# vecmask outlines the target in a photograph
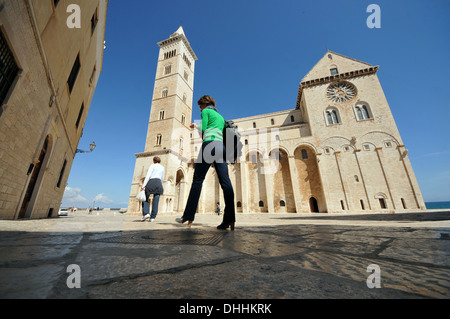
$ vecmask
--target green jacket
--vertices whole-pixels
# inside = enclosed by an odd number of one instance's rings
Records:
[[[201,127],[203,138],[203,142],[212,141],[216,140],[223,142],[223,132],[225,125],[225,121],[223,117],[214,109],[210,108],[207,108],[202,111],[201,116],[202,120]]]

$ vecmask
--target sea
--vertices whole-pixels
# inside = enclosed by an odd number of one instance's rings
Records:
[[[450,209],[450,201],[446,201],[444,202],[425,202],[427,209]]]

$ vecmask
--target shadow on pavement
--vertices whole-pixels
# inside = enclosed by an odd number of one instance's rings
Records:
[[[384,221],[439,221],[450,220],[450,212],[445,211],[443,212],[435,212],[413,213],[397,213],[393,214],[389,213],[379,214],[381,213],[373,214],[368,214],[346,215],[339,216],[335,215],[329,216],[312,216],[278,217],[280,218],[274,217],[274,219],[279,219],[296,220],[301,219],[342,220],[361,220]]]

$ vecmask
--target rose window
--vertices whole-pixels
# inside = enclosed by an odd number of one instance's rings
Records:
[[[355,87],[351,84],[346,82],[341,82],[339,83],[333,84],[328,88],[327,92],[327,96],[331,101],[336,103],[340,103],[348,101],[352,99],[356,96],[356,91]]]

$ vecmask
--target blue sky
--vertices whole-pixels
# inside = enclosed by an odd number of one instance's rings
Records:
[[[159,49],[157,42],[167,39],[181,25],[198,58],[195,71],[194,102],[205,94],[213,95],[224,118],[238,118],[295,108],[298,86],[301,80],[325,53],[327,49],[380,67],[378,75],[404,143],[407,149],[425,201],[450,201],[450,103],[448,97],[448,77],[450,73],[450,18],[450,1],[444,0],[415,1],[313,0],[173,0],[169,1],[143,0],[110,0],[108,11],[103,69],[88,116],[79,148],[88,150],[90,142],[95,141],[98,146],[93,153],[76,155],[70,174],[62,205],[83,207],[94,206],[121,208],[127,207],[135,163],[135,154],[144,151]],[[381,29],[369,29],[365,22],[370,14],[365,11],[371,3],[378,4],[381,10]],[[199,110],[194,107],[193,120],[201,118]]]

